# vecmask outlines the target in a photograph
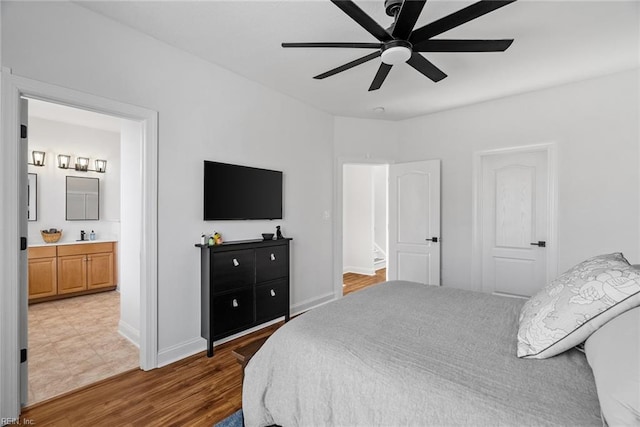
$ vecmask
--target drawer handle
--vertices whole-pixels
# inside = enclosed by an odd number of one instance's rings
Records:
[[[276,294],[274,290],[272,288],[270,291],[271,296],[274,297],[276,296]]]
[[[235,267],[239,266],[239,263],[237,259],[235,257],[233,260],[233,264]]]
[[[233,299],[232,304],[233,307],[236,308],[239,306],[237,299]]]
[[[272,253],[271,252],[270,257],[271,261],[275,261],[276,259],[275,255]]]

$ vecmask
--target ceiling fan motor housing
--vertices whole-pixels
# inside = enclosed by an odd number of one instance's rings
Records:
[[[385,8],[385,11],[388,16],[395,17],[401,8],[403,1],[404,0],[385,0],[384,4]]]
[[[384,44],[382,48],[381,55],[381,59],[383,63],[390,65],[395,65],[406,62],[410,58],[412,54],[412,46],[409,42],[402,40],[394,40]]]

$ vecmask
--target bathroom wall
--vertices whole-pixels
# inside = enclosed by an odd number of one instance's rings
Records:
[[[28,160],[32,162],[31,154],[34,150],[46,152],[45,166],[40,167],[29,165],[28,172],[37,174],[37,220],[28,222],[28,234],[29,244],[38,244],[43,243],[39,230],[52,228],[63,229],[63,234],[60,242],[70,242],[80,239],[80,230],[90,231],[95,230],[98,239],[107,239],[118,240],[120,232],[120,133],[86,127],[35,117],[29,117],[29,137]],[[65,192],[67,176],[99,178],[100,182],[99,221],[65,221]],[[71,154],[71,164],[74,164],[76,156],[88,157],[90,161],[90,169],[94,169],[94,162],[97,158],[107,160],[107,173],[79,172],[72,169],[61,169],[57,167],[57,154]]]

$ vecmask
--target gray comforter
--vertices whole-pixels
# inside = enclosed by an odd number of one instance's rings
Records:
[[[297,317],[275,332],[246,367],[243,389],[243,411],[247,427],[275,424],[287,427],[299,426],[450,425],[566,425],[577,426],[602,425],[593,375],[583,354],[574,349],[547,360],[520,359],[516,357],[517,320],[522,300],[448,288],[427,286],[409,282],[396,281],[384,283],[350,295]]]

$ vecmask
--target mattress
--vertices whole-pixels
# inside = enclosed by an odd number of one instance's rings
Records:
[[[545,360],[520,359],[516,357],[516,338],[519,313],[523,300],[443,287],[436,287],[401,281],[391,281],[371,287],[310,311],[294,319],[275,332],[246,366],[243,390],[243,409],[246,427],[276,424],[281,426],[466,425],[542,425],[601,426],[600,410],[593,375],[584,355],[575,349]]]

